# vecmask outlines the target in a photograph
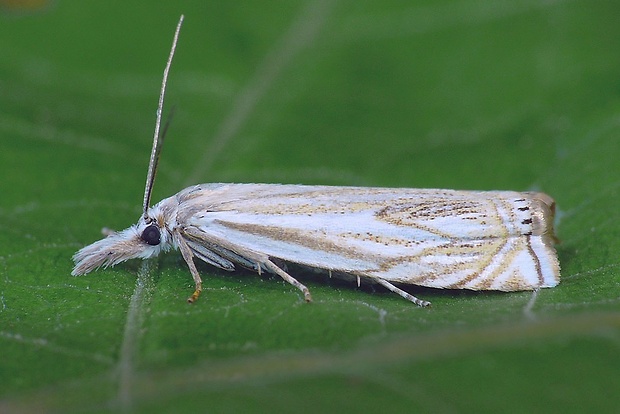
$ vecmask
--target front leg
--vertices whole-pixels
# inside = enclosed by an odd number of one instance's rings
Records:
[[[192,275],[195,283],[195,290],[191,296],[187,299],[188,303],[194,303],[198,298],[202,290],[202,280],[200,276],[193,260],[194,255],[189,247],[183,238],[179,234],[175,232],[174,234],[174,238],[184,259],[187,264]]]
[[[300,290],[303,294],[306,302],[311,302],[312,298],[308,288],[299,282],[271,260],[268,255],[231,244],[228,240],[207,233],[190,226],[183,229],[179,232],[174,233],[175,240],[194,278],[196,285],[196,291],[187,301],[191,303],[197,299],[200,294],[202,282],[193,261],[194,256],[184,237],[187,237],[196,243],[203,245],[210,245],[218,247],[217,254],[233,262],[238,262],[243,265],[254,264],[259,274],[264,269],[279,276],[286,281]],[[239,261],[243,258],[243,264]]]

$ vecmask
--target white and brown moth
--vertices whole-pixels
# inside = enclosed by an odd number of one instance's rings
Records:
[[[195,291],[187,300],[194,303],[202,289],[202,281],[194,262],[195,258],[230,272],[238,266],[278,275],[301,291],[306,301],[311,301],[310,291],[286,271],[284,263],[289,262],[327,271],[346,274],[379,284],[422,307],[431,304],[404,291],[395,284],[451,289],[518,291],[557,286],[559,282],[559,265],[554,245],[553,221],[555,202],[544,193],[500,191],[482,192],[428,189],[344,187],[266,184],[203,184],[189,187],[149,208],[151,192],[161,145],[160,125],[167,78],[183,18],[180,18],[162,82],[154,138],[145,191],[142,215],[137,224],[85,247],[75,254],[73,275],[82,275],[101,267],[113,266],[132,258],[149,258],[171,249],[179,249],[195,281]]]

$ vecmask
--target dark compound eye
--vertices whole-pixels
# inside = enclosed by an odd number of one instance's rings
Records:
[[[155,224],[152,224],[145,228],[140,237],[143,241],[150,245],[154,246],[160,244],[161,236],[159,227]]]

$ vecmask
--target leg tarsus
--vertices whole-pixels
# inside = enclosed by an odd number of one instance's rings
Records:
[[[194,292],[193,293],[187,300],[188,303],[194,303],[199,297],[201,293],[202,289],[201,283],[196,283],[196,287]]]
[[[375,278],[374,280],[388,289],[393,292],[421,307],[427,307],[431,305],[431,302],[426,301],[419,299],[412,295],[397,287],[391,283],[383,279],[379,278]]]
[[[287,282],[296,287],[304,294],[304,298],[306,302],[312,302],[312,298],[310,292],[307,287],[302,284],[283,270],[270,260],[265,260],[262,264],[266,269],[278,275]]]

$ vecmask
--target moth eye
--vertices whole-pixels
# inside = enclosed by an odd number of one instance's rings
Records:
[[[145,228],[140,237],[143,241],[150,245],[154,246],[160,244],[161,238],[159,227],[155,224],[152,224]]]

